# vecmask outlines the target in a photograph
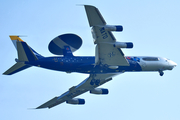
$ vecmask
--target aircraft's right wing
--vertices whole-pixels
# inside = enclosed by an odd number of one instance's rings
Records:
[[[92,33],[94,41],[94,44],[98,44],[96,46],[95,52],[96,50],[95,57],[95,63],[98,64],[113,66],[119,66],[117,65],[125,66],[129,66],[129,64],[125,57],[124,58],[124,54],[121,49],[123,46],[124,48],[129,47],[126,43],[121,43],[116,42],[116,40],[111,31],[122,31],[122,26],[114,26],[106,25],[106,23],[104,19],[99,11],[96,7],[88,5],[85,5],[85,8],[86,12],[90,27],[92,27]],[[128,45],[130,45],[129,43]],[[119,46],[121,47],[118,47]]]
[[[118,74],[92,74],[91,75],[79,84],[79,85],[71,87],[69,90],[60,96],[59,97],[55,97],[47,102],[36,108],[36,109],[47,108],[51,108],[66,101],[66,103],[75,104],[83,104],[85,103],[84,99],[73,98],[88,91],[93,90],[94,90],[94,91],[98,89],[95,89],[95,88],[111,80],[112,80],[113,75],[114,76]],[[121,73],[117,73],[119,74]]]

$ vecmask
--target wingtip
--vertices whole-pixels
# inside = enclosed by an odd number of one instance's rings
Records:
[[[35,110],[37,108],[28,108],[28,110]]]
[[[42,106],[39,106],[33,109],[44,109],[49,107],[45,107],[41,105]]]
[[[45,109],[47,108],[43,108],[38,107],[36,108],[33,109]]]
[[[36,107],[38,108],[28,108],[28,110],[35,110],[40,109],[44,109],[46,108],[42,108]]]
[[[76,4],[76,6],[86,6],[83,4]]]
[[[50,107],[45,105],[44,103],[43,105],[41,105],[36,108],[33,109],[50,109]]]
[[[96,7],[92,5],[82,4],[76,4],[76,6],[81,6],[88,7],[92,7],[96,8]]]
[[[84,7],[92,7],[98,9],[93,5],[84,5]]]

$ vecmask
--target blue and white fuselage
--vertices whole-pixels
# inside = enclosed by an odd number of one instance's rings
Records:
[[[177,64],[174,62],[168,59],[160,57],[144,57],[140,56],[136,57],[135,56],[131,57],[130,56],[126,57],[127,60],[129,64],[129,66],[111,66],[105,65],[103,66],[99,65],[95,65],[95,57],[81,57],[70,56],[66,57],[45,57],[40,59],[36,61],[30,62],[25,62],[25,64],[33,66],[36,66],[44,68],[53,70],[66,72],[68,73],[75,72],[92,74],[94,73],[98,74],[113,73],[123,72],[127,72],[150,71],[156,71],[160,72],[166,70],[172,70]]]

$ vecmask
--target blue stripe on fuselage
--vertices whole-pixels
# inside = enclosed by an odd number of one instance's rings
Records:
[[[68,72],[72,72],[87,73],[112,73],[125,71],[140,71],[142,70],[140,65],[137,63],[140,61],[132,59],[127,59],[130,65],[131,66],[119,66],[119,68],[117,69],[111,69],[107,67],[102,67],[99,65],[94,66],[95,61],[95,57],[75,57],[71,56],[73,57],[49,57],[43,58],[39,60],[33,62],[25,63],[28,64],[45,68],[53,70]]]

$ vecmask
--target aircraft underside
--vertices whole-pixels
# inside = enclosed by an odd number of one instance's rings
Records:
[[[116,75],[126,72],[152,71],[157,71],[162,77],[165,70],[172,70],[177,64],[171,60],[164,58],[160,57],[138,56],[125,56],[122,49],[133,49],[133,42],[118,42],[115,38],[112,32],[122,32],[124,28],[120,25],[108,25],[97,8],[93,6],[88,5],[84,5],[91,30],[94,43],[95,47],[95,57],[77,57],[72,54],[81,47],[82,43],[82,39],[77,35],[71,33],[60,35],[56,37],[50,42],[48,47],[49,51],[53,54],[63,56],[61,57],[45,57],[41,55],[34,50],[25,42],[18,36],[10,36],[11,39],[14,45],[17,50],[18,55],[18,59],[15,59],[16,63],[3,74],[6,75],[11,75],[19,72],[33,66],[69,73],[73,72],[84,73],[90,74],[87,78],[77,85],[72,87],[66,92],[61,95],[50,100],[35,109],[50,108],[62,103],[65,102],[69,104],[85,104],[85,99],[75,98],[75,97],[88,91],[92,94],[108,94],[108,89],[104,88],[96,88],[111,80]]]

